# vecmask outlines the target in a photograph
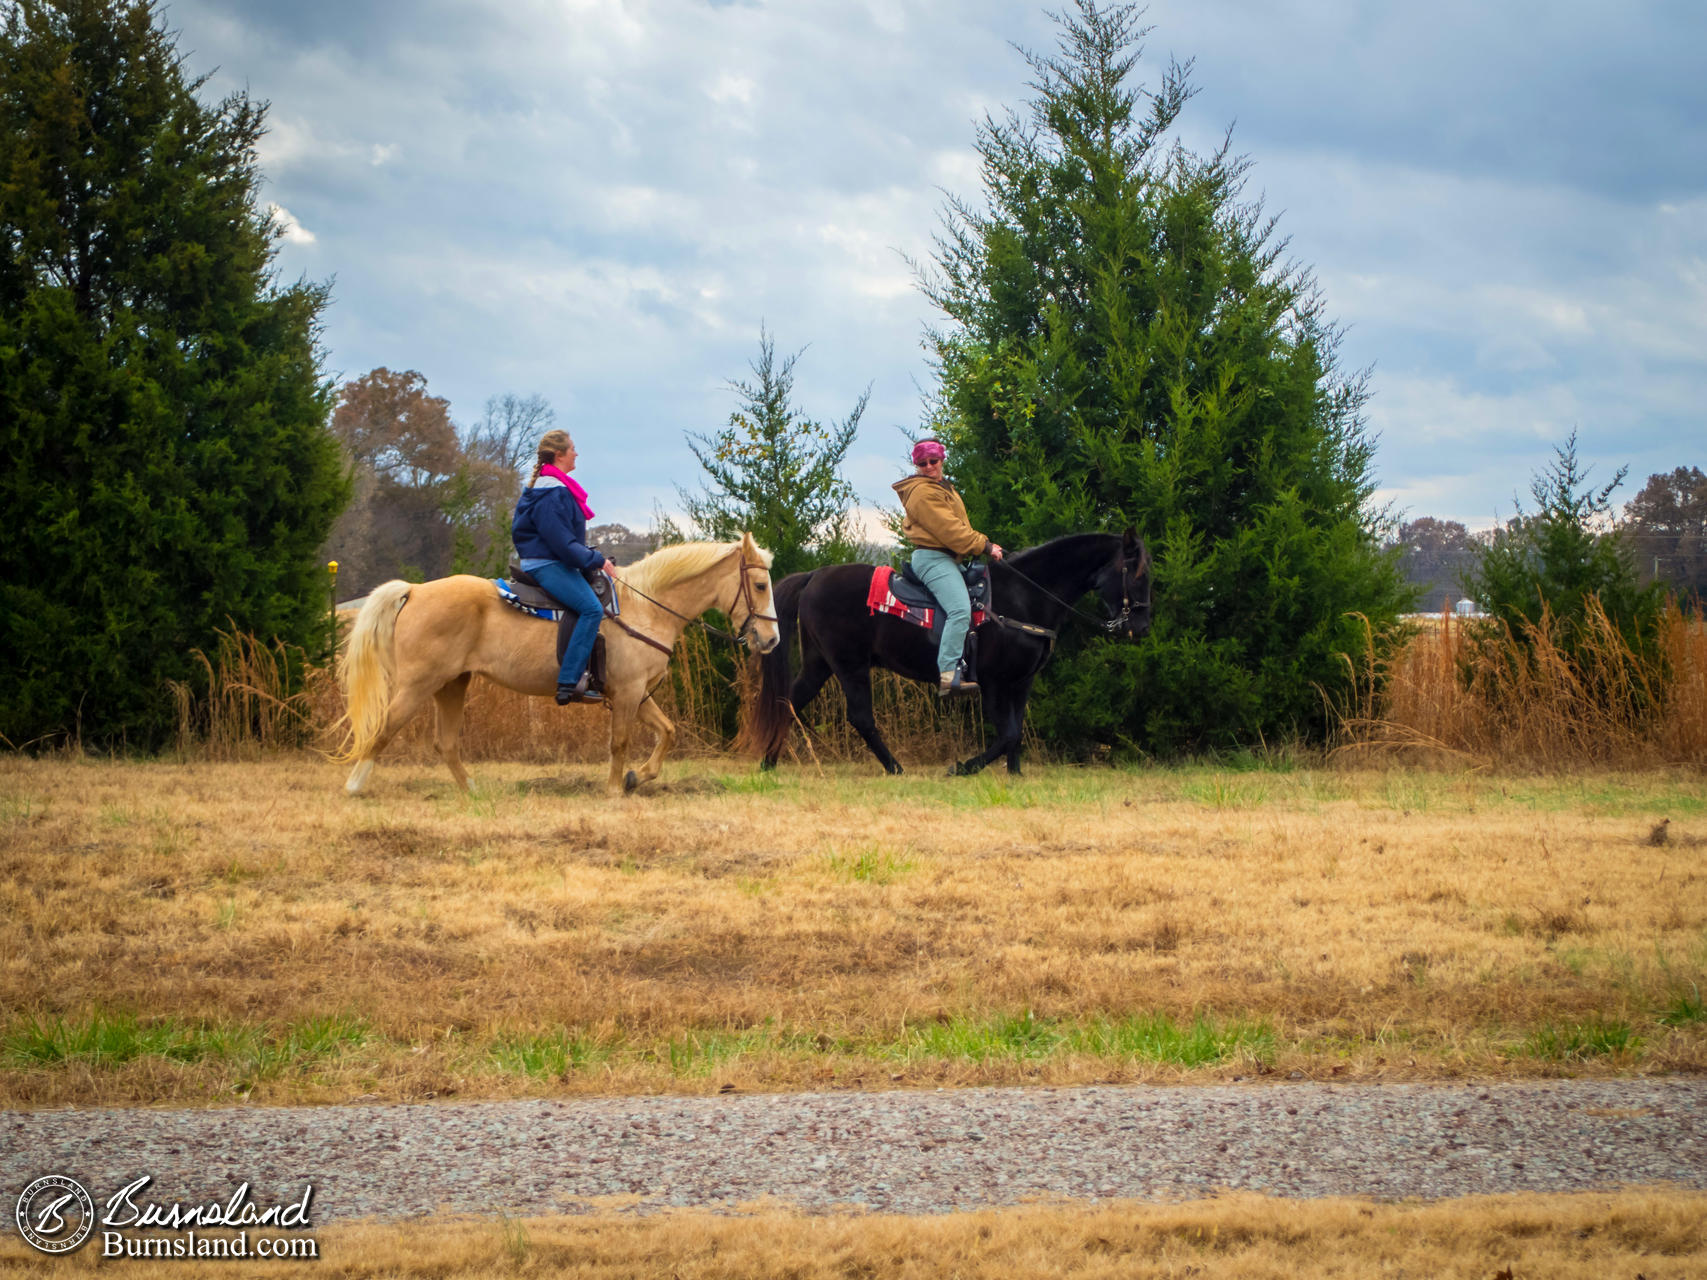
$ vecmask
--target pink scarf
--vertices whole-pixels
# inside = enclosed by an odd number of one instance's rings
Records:
[[[585,519],[590,520],[594,518],[594,514],[587,501],[588,494],[584,488],[567,474],[553,464],[546,464],[540,467],[540,475],[553,477],[563,483],[577,502]]]

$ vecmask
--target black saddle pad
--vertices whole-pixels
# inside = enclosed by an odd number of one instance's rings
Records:
[[[938,602],[921,580],[916,577],[910,563],[904,562],[900,570],[890,578],[890,590],[897,599],[911,607],[938,609]],[[962,566],[962,572],[974,612],[992,612],[989,570],[987,565],[979,563]]]

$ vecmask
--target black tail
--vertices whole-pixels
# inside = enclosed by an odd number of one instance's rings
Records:
[[[775,585],[773,600],[777,615],[780,642],[775,648],[759,657],[760,682],[758,692],[749,708],[748,725],[741,736],[745,747],[769,760],[773,759],[786,742],[794,723],[794,714],[790,701],[791,665],[790,656],[797,629],[800,597],[815,571],[792,574]]]

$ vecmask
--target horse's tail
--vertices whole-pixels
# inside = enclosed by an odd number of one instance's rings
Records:
[[[339,665],[339,676],[344,695],[351,737],[349,747],[336,758],[343,761],[364,759],[384,729],[395,675],[394,647],[396,618],[415,585],[395,579],[380,586],[367,597],[349,633]]]
[[[779,752],[786,741],[795,719],[789,696],[790,670],[790,650],[797,628],[800,596],[816,571],[808,571],[788,576],[775,585],[773,599],[778,620],[779,644],[758,658],[760,679],[758,692],[751,705],[741,740],[746,748],[769,759]]]

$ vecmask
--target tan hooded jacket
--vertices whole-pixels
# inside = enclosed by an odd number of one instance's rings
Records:
[[[962,500],[950,482],[933,480],[916,473],[892,485],[902,503],[905,515],[901,529],[903,536],[915,546],[946,551],[959,558],[980,554],[990,545],[989,539],[971,526]]]

